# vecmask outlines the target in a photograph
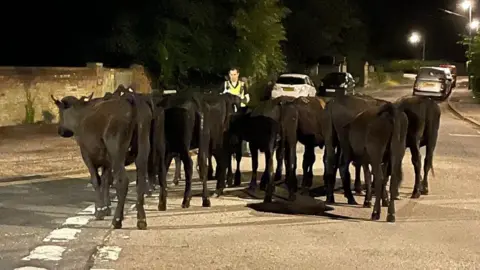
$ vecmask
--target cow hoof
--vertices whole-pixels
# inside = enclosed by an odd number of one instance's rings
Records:
[[[211,203],[209,199],[207,198],[208,199],[203,199],[202,206],[203,207],[211,207]]]
[[[233,183],[233,187],[239,187],[241,185],[241,181],[236,181]]]
[[[335,199],[332,197],[327,197],[326,202],[328,204],[335,204]]]
[[[376,221],[380,219],[380,213],[378,212],[373,212],[371,216],[371,220]]]
[[[364,208],[371,208],[372,207],[372,203],[369,201],[365,201],[363,205]]]
[[[417,192],[413,192],[411,196],[412,199],[416,199],[420,198],[421,195],[420,192],[416,191]]]
[[[386,221],[392,223],[394,223],[396,220],[395,215],[391,214],[388,214],[387,217]]]
[[[233,185],[232,181],[230,180],[229,182],[227,179],[226,186],[228,187],[232,187]]]
[[[219,197],[223,195],[224,193],[224,189],[222,188],[217,188],[215,192],[217,198],[218,197]]]
[[[122,221],[120,220],[115,219],[112,221],[112,225],[114,229],[121,229],[122,227]]]
[[[426,188],[424,187],[421,191],[421,195],[428,195],[429,193],[429,192],[428,188]]]
[[[264,185],[260,184],[259,189],[262,191],[266,191],[266,185]]]
[[[145,219],[141,219],[137,220],[137,228],[140,230],[146,230],[147,228],[147,223]]]
[[[104,211],[105,216],[111,216],[112,215],[112,211],[110,207],[106,207],[106,209]]]
[[[173,178],[173,184],[176,186],[180,185],[179,184],[179,179],[175,178],[174,180]]]
[[[388,207],[389,205],[389,201],[387,200],[383,201],[382,202],[382,207]]]
[[[302,187],[301,191],[300,192],[301,195],[307,195],[307,197],[310,193],[310,189],[307,187]]]
[[[159,204],[158,205],[158,211],[166,211],[167,208],[166,205],[167,204],[161,203]]]
[[[182,208],[189,208],[190,206],[190,200],[184,200],[182,203]]]
[[[348,198],[348,204],[351,205],[358,205],[358,204],[354,198],[350,198],[349,200]]]
[[[95,219],[98,220],[104,220],[104,219],[106,215],[105,211],[103,210],[97,210],[95,213]]]

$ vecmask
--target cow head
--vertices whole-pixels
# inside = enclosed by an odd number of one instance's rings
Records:
[[[123,96],[127,94],[135,94],[136,92],[131,85],[127,89],[124,85],[120,84],[114,92],[113,95],[118,96]]]
[[[75,97],[71,96],[66,96],[60,100],[56,99],[52,94],[51,96],[52,100],[59,110],[59,114],[58,133],[61,137],[72,137],[75,133],[82,115],[82,109],[89,103],[93,96],[93,91],[92,94],[87,97],[83,96],[79,99]]]

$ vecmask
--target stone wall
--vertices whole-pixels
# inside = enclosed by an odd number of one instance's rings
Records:
[[[43,121],[48,122],[53,118],[54,123],[58,118],[58,111],[50,96],[53,95],[57,98],[61,98],[68,95],[79,97],[83,95],[87,96],[93,92],[95,97],[101,97],[107,92],[113,92],[119,84],[130,85],[134,85],[138,92],[147,93],[151,92],[150,81],[146,75],[142,66],[134,65],[128,69],[114,69],[106,68],[100,63],[88,63],[86,67],[0,67],[0,126],[13,125],[19,124],[24,122],[26,118],[26,104],[31,101],[35,110],[34,117],[35,122]]]

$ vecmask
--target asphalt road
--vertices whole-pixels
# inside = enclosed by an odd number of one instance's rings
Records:
[[[457,119],[442,105],[441,129],[434,162],[436,177],[430,176],[430,194],[417,200],[409,199],[413,184],[413,172],[408,150],[404,160],[404,183],[401,192],[402,200],[397,203],[397,224],[385,224],[385,208],[380,222],[368,221],[371,210],[339,204],[330,213],[349,218],[334,219],[322,216],[276,214],[259,212],[245,207],[246,203],[259,200],[238,198],[247,196],[240,191],[230,191],[231,196],[212,199],[212,209],[202,209],[200,197],[193,197],[191,209],[180,209],[182,185],[171,189],[167,213],[156,211],[156,198],[147,199],[148,231],[135,230],[135,215],[128,215],[123,230],[111,231],[109,227],[110,219],[103,221],[89,221],[93,194],[84,177],[46,180],[0,183],[0,269],[225,269],[348,269],[372,267],[398,269],[475,269],[480,267],[480,202],[479,131]],[[378,97],[392,100],[411,93],[411,89],[396,89],[373,94]],[[317,150],[317,163],[314,171],[316,182],[321,182],[321,150]],[[241,168],[249,172],[249,159],[245,159]],[[195,194],[200,191],[198,181],[194,186]],[[247,182],[250,174],[246,172],[242,179]],[[337,194],[337,200],[342,202],[344,196]],[[263,161],[261,157],[259,170],[263,170]],[[21,268],[33,265],[39,268]],[[358,203],[364,199],[357,196]],[[297,162],[301,163],[301,153]],[[128,209],[133,201],[129,201]]]

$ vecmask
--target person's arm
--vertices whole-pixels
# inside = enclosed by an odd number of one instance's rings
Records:
[[[243,88],[245,100],[244,104],[245,102],[245,104],[249,103],[250,99],[250,98],[247,86],[245,82],[241,82],[243,83]]]
[[[227,81],[225,81],[222,85],[222,87],[220,93],[225,94],[223,93],[228,93],[229,91],[227,88]]]

